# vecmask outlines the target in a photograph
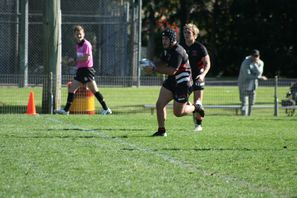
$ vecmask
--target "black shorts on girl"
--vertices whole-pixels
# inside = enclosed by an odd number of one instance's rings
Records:
[[[87,68],[89,67],[84,67],[86,68],[79,68],[76,72],[76,77],[75,75],[74,79],[84,84],[88,82],[96,80],[95,79],[95,71],[93,67]]]

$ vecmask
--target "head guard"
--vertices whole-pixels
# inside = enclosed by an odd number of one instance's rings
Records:
[[[257,49],[253,49],[251,55],[254,56],[260,56],[260,51]]]
[[[166,29],[162,32],[162,36],[164,36],[168,38],[169,38],[170,42],[170,44],[173,44],[176,40],[176,32],[173,30],[168,28]]]

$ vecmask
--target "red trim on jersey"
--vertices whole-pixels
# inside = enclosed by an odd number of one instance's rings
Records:
[[[206,68],[205,67],[204,63],[201,59],[198,63],[197,61],[197,67],[200,69],[204,68],[202,69]]]
[[[186,71],[190,71],[190,68],[186,66],[188,65],[185,63],[186,64],[181,64],[181,65],[178,70],[177,72],[180,72],[178,73]]]

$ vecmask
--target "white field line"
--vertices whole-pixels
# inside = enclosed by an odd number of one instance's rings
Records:
[[[80,128],[82,132],[94,132],[102,138],[107,138],[116,143],[127,146],[134,150],[142,151],[149,154],[155,155],[163,160],[181,168],[189,170],[189,171],[198,173],[208,177],[215,177],[223,182],[233,186],[235,188],[248,188],[251,192],[260,193],[268,193],[272,197],[278,197],[280,196],[285,197],[289,196],[287,193],[279,192],[269,187],[261,186],[260,187],[252,183],[237,177],[230,175],[224,175],[220,174],[215,170],[216,174],[212,174],[215,171],[207,170],[204,168],[199,168],[196,164],[192,164],[189,162],[174,158],[174,157],[164,153],[155,151],[154,149],[144,147],[140,145],[130,143],[122,138],[115,138],[107,134],[102,131],[90,129],[85,129],[78,125],[68,124],[71,128]],[[66,124],[60,120],[52,118],[48,118],[50,121],[61,124],[61,125],[66,126]]]

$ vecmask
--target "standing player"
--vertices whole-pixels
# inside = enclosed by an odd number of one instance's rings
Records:
[[[174,100],[173,105],[173,111],[175,116],[180,117],[189,114],[193,113],[195,111],[201,111],[193,105],[188,102],[188,98],[190,93],[191,85],[192,87],[191,70],[187,54],[183,47],[177,43],[176,38],[176,34],[172,29],[167,29],[162,32],[162,42],[164,50],[161,56],[161,61],[156,66],[148,66],[144,68],[145,72],[149,74],[155,72],[168,75],[168,78],[163,82],[156,105],[157,114],[158,128],[157,132],[154,133],[153,136],[167,136],[165,125],[165,121],[167,116],[166,105],[172,100]]]
[[[264,64],[263,60],[260,59],[260,51],[256,49],[254,49],[250,55],[246,57],[245,58],[242,63],[240,68],[240,72],[238,77],[239,95],[240,93],[241,109],[242,115],[249,116],[250,116],[252,111],[252,107],[255,103],[256,97],[256,90],[258,87],[258,80],[267,80],[267,77],[262,75],[263,73],[264,68]]]
[[[195,125],[195,131],[202,131],[202,122],[204,115],[204,110],[202,104],[204,90],[205,84],[205,77],[209,70],[211,65],[209,56],[206,47],[197,41],[196,40],[199,34],[199,30],[196,25],[192,24],[186,24],[183,29],[184,39],[185,37],[185,42],[183,46],[189,56],[189,59],[192,71],[193,84],[192,88],[194,100],[194,104],[198,106],[202,110],[198,113],[193,114],[193,118]]]
[[[74,36],[76,40],[76,66],[77,70],[74,79],[70,85],[68,92],[67,102],[64,109],[56,110],[55,113],[60,114],[69,114],[69,110],[73,101],[75,92],[80,86],[85,85],[90,89],[97,99],[101,105],[103,109],[101,113],[102,115],[112,114],[112,112],[107,106],[102,95],[99,91],[95,79],[95,71],[93,67],[92,46],[89,41],[85,39],[85,34],[84,30],[82,26],[78,25],[74,27]]]

